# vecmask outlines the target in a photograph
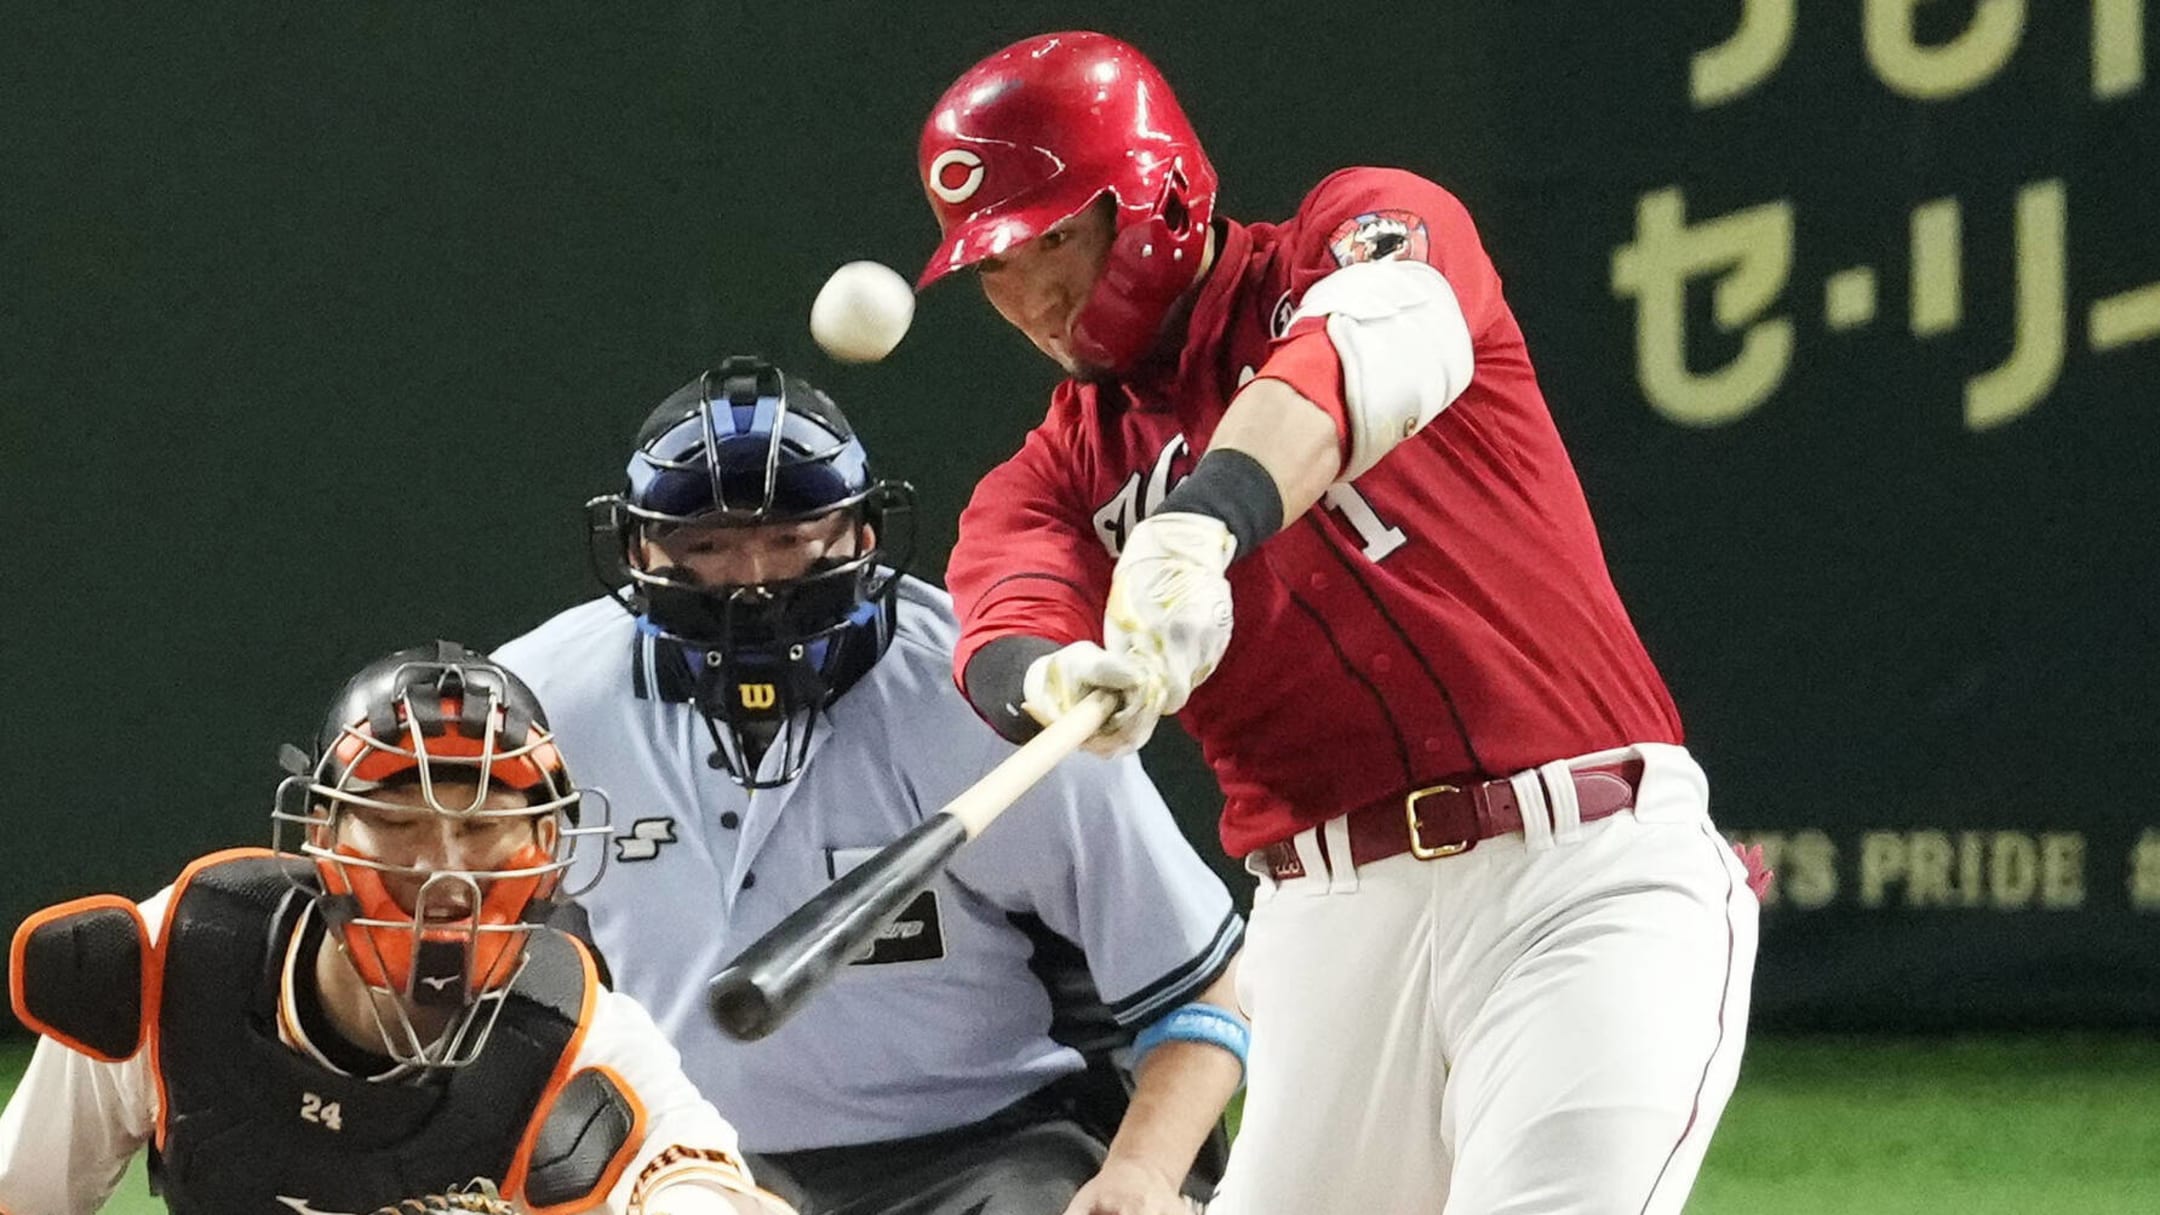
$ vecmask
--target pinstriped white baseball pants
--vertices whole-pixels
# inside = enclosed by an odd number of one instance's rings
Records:
[[[1644,773],[1636,809],[1585,826],[1575,819],[1571,781],[1541,782],[1535,771],[1514,778],[1525,809],[1526,834],[1484,841],[1467,854],[1426,862],[1407,855],[1330,873],[1308,833],[1297,841],[1308,875],[1282,884],[1261,876],[1237,985],[1254,1029],[1243,1123],[1211,1215],[1651,1215],[1680,1212],[1740,1067],[1757,935],[1757,904],[1741,865],[1710,823],[1703,772],[1679,747],[1641,745]],[[1349,855],[1341,822],[1332,828],[1330,856]],[[1576,763],[1616,759],[1626,751],[1581,757]]]

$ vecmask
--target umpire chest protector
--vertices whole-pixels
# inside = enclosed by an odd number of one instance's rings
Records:
[[[372,1082],[331,1072],[280,1042],[276,1021],[281,966],[316,877],[307,865],[265,855],[218,861],[194,870],[175,891],[162,952],[162,993],[155,1016],[155,1055],[164,1109],[160,1133],[162,1192],[175,1215],[308,1211],[362,1213],[483,1177],[505,1180],[563,1057],[574,1050],[592,978],[575,944],[555,932],[537,932],[528,941],[528,962],[507,995],[484,1051],[467,1066],[407,1081]]]

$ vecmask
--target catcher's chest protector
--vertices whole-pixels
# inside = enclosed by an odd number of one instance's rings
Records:
[[[251,856],[206,866],[178,891],[163,952],[163,986],[155,1030],[166,1113],[161,1190],[174,1215],[290,1215],[294,1212],[363,1215],[408,1197],[441,1192],[479,1177],[502,1181],[558,1063],[574,1041],[587,973],[571,942],[549,931],[529,938],[529,962],[512,989],[483,1053],[472,1064],[423,1083],[373,1083],[332,1073],[280,1043],[275,1026],[277,980],[284,950],[305,899],[294,893],[282,860]]]

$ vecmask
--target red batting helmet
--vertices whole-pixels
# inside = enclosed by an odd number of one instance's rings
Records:
[[[963,74],[939,100],[921,134],[918,167],[944,239],[917,282],[918,289],[959,268],[1017,247],[1108,194],[1116,203],[1116,235],[1101,277],[1073,326],[1075,355],[1114,370],[1128,369],[1154,347],[1172,306],[1198,275],[1217,190],[1217,175],[1163,76],[1135,47],[1098,33],[1068,32],[1033,37],[996,52]]]

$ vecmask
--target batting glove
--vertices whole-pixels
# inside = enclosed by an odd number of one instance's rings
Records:
[[[1108,690],[1118,698],[1119,706],[1100,731],[1083,744],[1085,751],[1112,758],[1134,752],[1149,739],[1161,714],[1162,681],[1133,659],[1110,654],[1092,642],[1076,642],[1034,660],[1024,674],[1022,707],[1041,724],[1048,726],[1070,711],[1096,689]]]
[[[1226,524],[1210,516],[1181,511],[1152,515],[1133,528],[1113,574],[1105,616],[1105,648],[1112,654],[1132,658],[1159,675],[1164,683],[1160,713],[1173,714],[1183,708],[1193,689],[1214,671],[1230,641],[1232,625],[1231,591],[1225,573],[1236,545]]]

